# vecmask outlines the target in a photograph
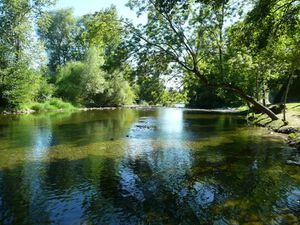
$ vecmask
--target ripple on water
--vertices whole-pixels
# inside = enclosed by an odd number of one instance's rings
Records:
[[[206,115],[174,109],[158,109],[150,111],[122,110],[61,114],[45,114],[21,116],[12,120],[1,121],[0,147],[0,224],[123,224],[263,224],[299,224],[300,168],[285,165],[285,161],[291,156],[292,150],[283,144],[283,138],[271,135],[264,129],[247,126],[244,120],[238,117],[223,115]]]

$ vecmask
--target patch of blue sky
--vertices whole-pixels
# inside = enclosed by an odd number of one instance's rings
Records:
[[[74,15],[79,17],[80,16],[91,13],[110,7],[111,5],[115,5],[117,9],[118,13],[119,16],[123,18],[127,18],[133,22],[135,24],[145,23],[146,19],[146,16],[137,17],[136,13],[126,6],[127,1],[129,0],[58,0],[56,5],[54,7],[55,9],[66,8],[73,8],[74,11]]]

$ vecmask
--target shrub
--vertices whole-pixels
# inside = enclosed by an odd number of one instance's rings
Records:
[[[40,80],[39,81],[39,86],[38,93],[35,100],[39,102],[43,102],[51,99],[53,95],[54,94],[56,89],[54,85],[50,83],[49,83],[48,79],[44,76],[41,76]]]
[[[27,104],[31,102],[35,99],[38,94],[39,89],[40,85],[40,81],[41,75],[33,69],[29,68],[27,64],[23,62],[19,63],[10,68],[7,68],[4,72],[3,80],[1,82],[1,98],[7,108],[14,109],[20,109],[23,104]]]
[[[31,109],[37,111],[47,111],[64,109],[65,110],[71,110],[76,108],[70,103],[65,102],[62,100],[58,98],[53,98],[49,100],[41,103],[32,103],[28,105],[25,105],[21,108],[26,109]]]
[[[82,74],[84,70],[84,64],[80,62],[72,62],[74,63],[69,63],[59,69],[59,71],[57,75],[56,86],[57,84],[57,95],[62,98],[68,101],[76,103],[81,102],[84,89],[83,90],[81,78],[82,80]]]
[[[125,80],[122,73],[117,71],[113,72],[115,73],[110,74],[106,74],[107,86],[106,91],[102,94],[98,94],[93,100],[95,106],[116,106],[129,105],[134,103],[136,97],[134,92],[129,84],[129,82]]]

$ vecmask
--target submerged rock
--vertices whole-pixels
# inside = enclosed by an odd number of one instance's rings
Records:
[[[214,189],[210,186],[209,185],[198,182],[196,182],[193,187],[195,191],[195,199],[196,203],[200,205],[204,208],[208,207],[213,201],[214,201],[215,197]]]
[[[153,125],[135,125],[137,128],[142,129],[157,129],[157,126]]]
[[[291,165],[300,166],[300,159],[296,160],[298,161],[291,160],[287,160],[286,163],[286,164]]]
[[[299,128],[291,127],[287,127],[283,128],[278,129],[278,131],[277,132],[285,134],[290,134],[299,132]]]

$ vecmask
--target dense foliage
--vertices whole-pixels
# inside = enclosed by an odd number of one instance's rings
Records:
[[[259,111],[267,114],[273,119],[277,119],[276,115],[266,107],[269,103],[286,101],[288,88],[300,71],[300,26],[299,17],[300,7],[299,0],[264,0],[244,1],[222,0],[194,0],[190,1],[176,0],[130,0],[127,5],[139,15],[147,14],[147,23],[136,26],[126,20],[120,18],[114,6],[77,18],[73,15],[72,9],[49,10],[54,1],[48,0],[0,0],[0,98],[1,108],[10,109],[20,109],[35,105],[47,103],[52,99],[69,102],[76,106],[89,106],[93,107],[129,105],[135,103],[157,105],[172,105],[176,103],[186,103],[194,107],[220,107],[243,104],[253,105]]]
[[[117,106],[135,103],[136,95],[130,83],[124,77],[131,72],[130,65],[123,60],[127,53],[119,50],[125,36],[121,31],[122,26],[114,6],[110,8],[78,18],[74,17],[72,9],[62,9],[54,11],[46,11],[52,3],[51,1],[31,1],[19,0],[17,1],[1,1],[1,44],[0,55],[1,59],[0,82],[1,93],[0,100],[2,108],[11,110],[28,108],[46,110],[55,109],[59,106],[66,108],[72,108],[62,102],[66,101],[78,106]],[[129,72],[124,72],[125,66]],[[56,104],[59,100],[63,104]],[[37,34],[35,32],[37,26]]]
[[[131,0],[129,6],[134,9],[140,14],[144,13],[148,14],[148,21],[145,25],[135,28],[134,36],[139,49],[150,54],[162,54],[168,61],[169,65],[175,63],[185,76],[185,86],[192,104],[202,98],[198,105],[203,105],[203,98],[208,98],[214,104],[219,101],[220,105],[234,103],[238,100],[253,105],[259,111],[268,114],[273,120],[278,118],[266,107],[268,93],[277,86],[284,86],[290,75],[299,73],[299,0],[269,0],[245,1],[218,0],[212,1],[200,0],[186,1],[176,0],[172,1],[160,0],[151,0],[147,1]]]

